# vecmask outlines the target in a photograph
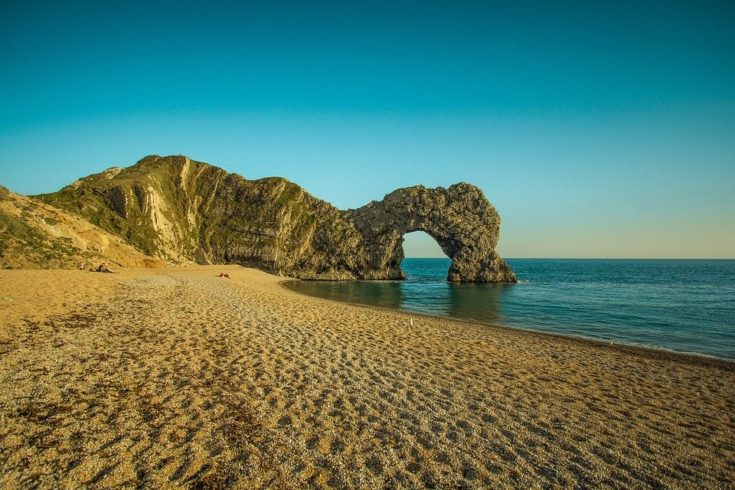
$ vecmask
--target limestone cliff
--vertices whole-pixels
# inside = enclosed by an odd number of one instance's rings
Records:
[[[310,195],[300,187],[282,178],[249,180],[216,167],[181,156],[148,156],[129,168],[113,168],[80,180],[58,192],[36,197],[50,204],[78,214],[100,227],[122,237],[142,252],[170,262],[236,263],[305,279],[401,279],[402,234],[421,229],[434,237],[453,262],[447,278],[451,281],[515,282],[515,275],[495,251],[500,221],[496,211],[477,188],[468,184],[457,184],[447,188],[427,189],[421,186],[396,190],[379,202],[373,202],[359,209],[343,211]]]

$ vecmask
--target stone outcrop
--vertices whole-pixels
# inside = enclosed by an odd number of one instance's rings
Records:
[[[389,194],[381,201],[372,203],[348,213],[350,220],[355,223],[364,238],[362,245],[372,261],[367,264],[367,269],[381,271],[381,276],[394,279],[403,279],[403,274],[399,267],[403,257],[403,234],[414,231],[423,231],[433,237],[452,261],[447,280],[455,282],[515,282],[515,275],[495,251],[498,238],[500,219],[496,211],[477,187],[464,183],[458,183],[447,188],[428,189],[422,186],[399,189]]]
[[[58,192],[37,197],[50,204],[81,215],[96,225],[124,238],[141,252],[175,263],[236,263],[304,279],[327,280],[358,279],[403,279],[401,269],[403,234],[420,229],[433,236],[452,261],[447,280],[459,282],[515,282],[515,275],[494,250],[497,243],[500,220],[498,214],[478,188],[462,183],[447,188],[428,189],[420,186],[396,190],[378,202],[373,202],[359,209],[342,211],[310,195],[300,187],[282,178],[249,180],[216,167],[181,156],[148,156],[129,168],[114,168],[80,180]]]

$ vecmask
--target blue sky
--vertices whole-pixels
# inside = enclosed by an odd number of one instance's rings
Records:
[[[148,154],[185,154],[251,178],[280,174],[341,208],[357,207],[398,187],[413,185],[444,186],[463,180],[480,186],[503,217],[499,252],[511,257],[735,257],[735,4],[731,2],[451,2],[208,2],[0,2],[0,184],[27,195],[55,190],[81,176],[115,165],[129,165]],[[409,237],[407,255],[432,255],[438,251],[430,239]]]

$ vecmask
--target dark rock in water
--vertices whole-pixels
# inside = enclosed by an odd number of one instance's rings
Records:
[[[191,261],[199,263],[236,263],[304,279],[327,280],[358,279],[402,279],[400,263],[403,258],[403,233],[421,230],[433,236],[452,261],[447,280],[461,282],[515,282],[515,275],[494,250],[497,243],[500,217],[478,188],[464,183],[445,188],[427,189],[422,186],[400,189],[359,209],[343,211],[310,195],[300,187],[282,178],[268,178],[251,181],[222,169],[181,156],[148,156],[127,169],[113,168],[80,180],[56,193],[36,196],[48,203],[79,214],[97,225],[126,239],[142,252],[176,263]]]

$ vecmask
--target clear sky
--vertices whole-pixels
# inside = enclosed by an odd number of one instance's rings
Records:
[[[481,187],[503,218],[499,251],[507,257],[735,257],[735,2],[489,2],[155,2],[29,2],[0,0],[0,184],[24,194],[54,191],[77,178],[113,166],[128,166],[147,154],[185,154],[251,178],[280,174],[341,208],[358,207],[399,187],[412,185],[445,186],[463,180]],[[412,235],[406,248],[409,257],[435,254],[435,244]]]

